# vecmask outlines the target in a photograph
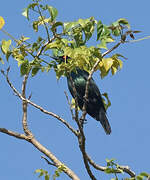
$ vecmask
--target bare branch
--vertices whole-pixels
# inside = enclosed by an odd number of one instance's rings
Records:
[[[0,128],[0,132],[1,132],[10,136],[16,137],[16,138],[25,140],[29,141],[29,137],[25,136],[27,135],[17,133],[17,132],[12,131],[5,128]]]
[[[26,135],[29,136],[33,137],[33,135],[29,129],[28,130],[27,117],[27,102],[26,101],[22,99],[22,106],[23,112],[22,123],[23,129]],[[25,94],[27,81],[28,78],[28,74],[24,76],[24,79],[22,85],[22,96],[25,100],[26,96]]]
[[[8,77],[8,75],[6,75],[3,71],[3,74],[6,78],[7,82],[16,95],[22,100],[38,109],[44,113],[49,115],[52,116],[57,119],[61,122],[72,132],[73,132],[74,135],[78,136],[78,134],[76,130],[67,122],[62,118],[56,114],[52,112],[50,112],[46,110],[40,106],[36,104],[28,99],[24,98],[17,90],[10,81]]]
[[[111,52],[118,47],[123,43],[125,42],[121,40],[120,42],[119,42],[114,46],[113,47],[102,54],[102,58]],[[96,65],[97,66],[99,63]],[[101,61],[101,60],[100,59],[100,61]]]
[[[59,167],[62,165],[65,167],[63,171],[72,179],[75,180],[80,180],[78,176],[69,168],[64,164],[57,159],[50,151],[41,144],[34,138],[32,138],[30,142],[31,142],[33,146],[35,146],[38,150],[44,154],[53,161],[56,166]]]
[[[88,174],[92,180],[96,180],[96,179],[92,172],[88,163],[88,160],[86,155],[85,144],[85,139],[86,141],[85,137],[83,129],[82,129],[79,136],[78,135],[78,139],[80,150],[82,153],[83,158],[85,167],[87,171]]]
[[[32,133],[28,128],[27,119],[27,105],[30,101],[27,99],[26,98],[25,92],[26,90],[26,85],[28,77],[28,75],[25,75],[22,85],[22,95],[17,91],[11,83],[8,78],[8,71],[10,70],[7,70],[7,75],[4,74],[6,78],[8,83],[15,93],[16,94],[20,97],[23,102],[23,127],[24,131],[26,134],[26,136],[21,134],[16,133],[3,128],[0,128],[0,132],[6,133],[6,134],[17,137],[17,138],[24,139],[31,143],[34,146],[40,151],[46,155],[49,159],[54,162],[55,166],[58,167],[62,165],[65,167],[63,171],[72,179],[75,180],[79,180],[78,176],[69,168],[60,161],[46,148],[35,139]]]

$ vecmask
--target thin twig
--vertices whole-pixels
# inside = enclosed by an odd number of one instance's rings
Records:
[[[121,42],[119,42],[114,46],[113,47],[102,54],[102,58],[111,52],[123,43],[125,42],[121,40],[119,41]],[[101,60],[97,63],[98,62],[94,63],[97,64],[95,68],[94,67],[94,71],[95,69]],[[95,65],[94,64],[94,66],[95,66]]]
[[[71,103],[70,103],[68,95],[66,91],[64,91],[66,97],[70,110],[72,117],[73,120],[75,120],[75,118],[71,105]]]
[[[57,167],[54,163],[51,163],[48,159],[43,156],[40,157],[45,160],[47,163],[47,164]]]
[[[47,34],[48,40],[49,42],[50,40],[50,38],[48,28],[46,24],[42,15],[42,13],[40,9],[39,5],[37,5],[38,11],[40,16],[42,20]]]
[[[17,132],[12,131],[5,128],[0,128],[0,132],[1,132],[10,136],[16,137],[16,138],[25,140],[29,141],[30,140],[29,137],[23,134],[21,134]]]

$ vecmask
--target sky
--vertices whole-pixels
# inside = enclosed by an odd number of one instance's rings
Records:
[[[120,53],[129,58],[123,62],[123,69],[113,76],[111,74],[102,80],[98,74],[93,76],[101,92],[107,92],[112,104],[107,113],[112,129],[112,134],[109,136],[106,135],[100,124],[87,115],[87,124],[85,125],[86,143],[87,152],[98,165],[106,166],[106,159],[110,159],[114,158],[119,165],[127,165],[138,174],[143,171],[150,173],[149,157],[150,147],[149,139],[150,135],[150,119],[149,115],[150,109],[150,96],[149,69],[150,65],[149,54],[150,39],[133,43],[124,44],[114,51]],[[118,0],[108,1],[95,0],[91,1],[87,0],[78,0],[74,1],[66,0],[61,1],[57,0],[46,0],[47,4],[51,5],[59,10],[58,21],[74,21],[80,18],[88,18],[92,16],[106,24],[113,22],[120,18],[126,18],[130,22],[132,30],[138,30],[142,31],[136,38],[141,38],[150,35],[149,26],[150,28],[149,14],[150,1],[146,0],[134,2],[130,0],[122,1]],[[77,140],[59,121],[42,113],[29,105],[28,114],[28,118],[29,126],[36,138],[62,161],[72,169],[82,180],[86,180],[91,179],[87,175],[83,163],[81,154],[78,147]],[[48,166],[46,162],[41,157],[42,154],[30,144],[22,140],[17,139],[4,134],[0,133],[0,140],[1,144],[0,153],[0,179],[8,180],[13,179],[17,180],[38,179],[34,171],[41,168],[46,170],[53,174],[54,169]],[[65,90],[69,94],[67,87],[66,79],[62,77],[58,83],[53,70],[48,73],[40,73],[36,76],[28,81],[28,95],[32,93],[31,100],[48,110],[53,112],[61,116],[69,122],[72,126],[77,127],[71,118],[71,116],[64,92]],[[4,17],[6,23],[4,29],[17,38],[22,35],[33,38],[39,35],[34,33],[29,22],[21,15],[23,8],[27,7],[31,0],[6,0],[0,2],[0,16]],[[22,113],[21,102],[17,96],[15,96],[2,75],[0,75],[0,111],[1,115],[0,126],[4,128],[22,133],[23,132],[21,124]],[[9,65],[11,66],[10,75],[10,79],[16,88],[20,91],[22,78],[15,60],[10,59],[9,64],[7,62],[3,65],[0,64],[0,69],[6,69]],[[102,172],[99,172],[91,168],[98,180],[106,180],[111,179],[114,175],[107,175]],[[9,38],[0,31],[0,40]],[[62,174],[58,179],[69,180],[67,176]],[[121,174],[118,178],[121,179]]]

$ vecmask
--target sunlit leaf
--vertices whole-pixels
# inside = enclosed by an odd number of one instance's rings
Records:
[[[22,14],[24,16],[29,20],[29,8],[24,8]]]
[[[11,40],[5,41],[7,40],[2,40],[2,43],[1,48],[3,53],[6,54],[7,54],[7,53],[9,50],[9,48],[11,44]]]
[[[57,9],[51,6],[47,6],[47,8],[51,16],[51,21],[54,21],[56,18],[58,14],[58,13]]]
[[[99,40],[103,29],[103,25],[101,21],[98,21],[97,26],[97,40]]]
[[[150,175],[148,173],[144,172],[143,172],[139,174],[142,176],[147,177]]]
[[[112,75],[116,74],[117,70],[118,69],[114,66],[112,66],[111,69]]]
[[[105,107],[106,111],[108,108],[109,107],[111,106],[111,102],[110,101],[107,93],[103,93],[102,95],[106,98],[107,101],[107,103],[103,97],[104,102],[103,100]]]
[[[66,32],[75,27],[78,23],[79,22],[68,22],[64,23],[64,28],[65,32]]]
[[[112,65],[114,60],[111,58],[104,58],[102,59],[103,65],[106,71],[108,71],[111,67]]]
[[[0,16],[0,29],[2,29],[5,23],[4,18]]]
[[[75,99],[73,97],[71,103],[71,108],[74,109],[75,109]],[[79,106],[78,108],[78,112],[80,110]]]

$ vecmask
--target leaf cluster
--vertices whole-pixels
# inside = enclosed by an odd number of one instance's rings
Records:
[[[17,44],[12,46],[11,40],[2,40],[1,47],[2,52],[5,56],[7,60],[12,57],[17,61],[20,68],[21,75],[24,75],[30,72],[33,77],[41,70],[42,72],[46,71],[48,72],[51,68],[55,69],[57,79],[78,67],[87,71],[88,72],[90,71],[97,60],[102,59],[98,66],[96,70],[100,71],[101,78],[105,77],[109,73],[110,69],[113,76],[117,71],[122,68],[123,62],[119,58],[124,56],[119,54],[115,54],[108,58],[102,58],[102,49],[107,49],[107,44],[115,42],[115,37],[120,37],[120,40],[123,35],[123,31],[127,29],[126,36],[132,33],[136,33],[129,29],[130,25],[126,19],[122,18],[108,25],[103,24],[99,19],[98,21],[93,17],[85,19],[80,19],[76,21],[72,22],[65,22],[57,21],[58,12],[56,8],[48,5],[43,5],[40,0],[33,0],[33,3],[29,4],[23,11],[22,15],[26,17],[28,21],[32,22],[33,31],[38,32],[40,27],[46,30],[47,37],[38,36],[34,42],[31,42],[30,38],[22,36],[20,39],[13,38]],[[60,64],[50,58],[51,54],[57,56],[61,55],[65,55],[70,57],[69,63],[64,63]],[[97,45],[95,46],[88,46],[87,43],[91,38],[95,37],[95,32],[97,35],[97,39],[96,37]],[[1,56],[0,60],[3,64],[5,62]]]
[[[34,173],[40,173],[38,177],[40,178],[40,177],[44,176],[44,179],[46,180],[50,180],[50,173],[49,175],[48,171],[42,169],[38,169],[34,171],[36,172]],[[55,180],[56,180],[56,178],[60,176],[61,173],[65,170],[65,166],[63,164],[61,165],[56,169],[54,174],[52,175],[52,179]]]

